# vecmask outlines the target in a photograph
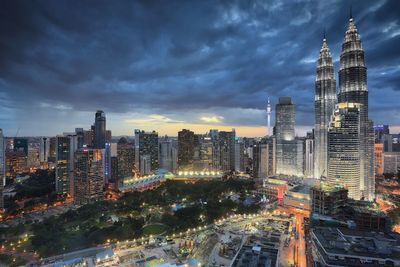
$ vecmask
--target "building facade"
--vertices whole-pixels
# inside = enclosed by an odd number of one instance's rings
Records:
[[[104,149],[105,148],[106,138],[106,117],[104,112],[100,110],[98,110],[95,115],[94,134],[94,148],[100,149]]]
[[[141,175],[143,175],[148,172],[152,172],[156,171],[159,167],[159,158],[158,160],[159,152],[158,137],[158,133],[154,131],[150,132],[141,131],[139,130],[135,130],[135,163],[138,168]],[[150,162],[150,170],[145,167],[144,163],[148,161]],[[140,167],[142,163],[142,168]]]
[[[315,84],[315,157],[314,172],[313,176],[316,178],[326,175],[327,167],[327,134],[331,115],[332,115],[337,101],[336,92],[336,81],[334,75],[334,69],[332,57],[324,35],[322,46],[317,64],[317,72]],[[307,171],[306,177],[310,177],[310,175]]]

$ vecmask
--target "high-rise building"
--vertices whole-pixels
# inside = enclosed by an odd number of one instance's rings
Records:
[[[244,143],[239,141],[236,141],[235,144],[235,171],[243,172],[245,170],[244,167],[244,158],[245,160],[244,151]]]
[[[46,137],[41,137],[40,140],[40,162],[47,162],[49,157],[50,149],[50,138]]]
[[[290,97],[280,97],[279,102],[276,106],[275,134],[276,142],[276,174],[281,175],[295,176],[302,177],[303,175],[303,141],[295,138],[295,108]]]
[[[4,208],[4,199],[3,192],[5,184],[6,165],[5,152],[5,142],[3,132],[3,131],[0,127],[0,210],[1,212]]]
[[[332,117],[331,124],[328,133],[328,167],[327,178],[330,183],[338,183],[348,189],[349,193],[349,197],[358,200],[362,198],[361,187],[361,166],[361,146],[362,144],[360,127],[361,119],[360,112],[362,104],[356,103],[339,103]]]
[[[384,147],[382,143],[375,143],[374,146],[374,156],[375,170],[375,174],[380,176],[383,175],[383,155]]]
[[[218,135],[219,150],[220,158],[220,162],[221,170],[224,171],[231,171],[235,170],[235,129],[231,129],[233,130],[229,132],[227,131],[220,131]]]
[[[159,141],[159,149],[160,157],[159,155],[160,163],[160,168],[163,169],[167,170],[171,172],[175,172],[176,171],[177,161],[177,144],[176,139],[173,139],[166,136]]]
[[[268,177],[268,170],[269,164],[268,166],[269,156],[269,150],[270,148],[268,144],[262,143],[260,142],[253,146],[253,177],[256,178],[262,178],[264,179]]]
[[[156,171],[159,167],[159,162],[158,155],[159,157],[158,147],[159,149],[158,142],[158,133],[154,131],[150,132],[141,131],[137,129],[135,131],[135,164],[139,169],[141,175],[147,174],[149,171],[152,172]],[[150,162],[150,169],[147,168],[146,162]],[[142,164],[142,169],[141,167]]]
[[[98,110],[95,115],[94,134],[94,148],[100,149],[104,149],[105,148],[106,138],[106,119],[104,111]]]
[[[267,114],[267,136],[271,136],[272,135],[271,128],[271,119],[272,109],[269,97],[268,98],[266,110]]]
[[[376,125],[375,127],[374,125],[375,142],[376,143],[382,143],[382,139],[383,135],[389,135],[390,133],[389,126],[387,125]]]
[[[304,150],[303,148],[304,154],[304,176],[307,178],[312,178],[316,176],[314,176],[314,172],[315,164],[314,166],[315,160],[314,155],[315,151],[314,144],[315,146],[315,141],[314,137],[313,132],[308,132],[304,141]],[[327,151],[327,149],[324,150]],[[323,174],[326,175],[326,173]]]
[[[48,161],[54,163],[56,162],[56,158],[57,144],[57,139],[56,137],[52,137],[50,138],[49,149],[49,156]]]
[[[332,57],[324,34],[322,46],[317,64],[317,68],[315,86],[315,157],[314,172],[313,176],[316,178],[320,178],[320,176],[326,175],[327,167],[327,135],[330,119],[333,113],[337,101],[336,92],[336,83],[334,75],[334,70]],[[312,177],[308,172],[307,177]]]
[[[77,150],[75,153],[74,168],[74,199],[76,204],[86,204],[96,202],[94,201],[102,200],[104,196],[103,190],[104,184],[103,162],[104,154],[104,149],[92,149],[85,148]]]
[[[70,158],[71,154],[70,147],[70,138],[65,136],[57,136],[56,139],[57,146],[56,151],[56,166],[55,170],[56,182],[55,184],[56,188],[56,192],[59,194],[70,194],[70,186],[71,186],[69,173],[70,169]]]
[[[135,149],[132,143],[128,142],[128,141],[125,137],[121,137],[118,142],[117,145],[118,170],[118,182],[121,183],[125,178],[130,177],[131,177],[134,170],[135,160]]]
[[[194,158],[195,140],[195,136],[194,132],[191,131],[186,129],[184,129],[178,132],[178,164],[179,168],[190,168],[193,163]]]
[[[368,99],[367,76],[367,70],[364,55],[364,51],[361,42],[360,36],[355,25],[352,17],[350,17],[347,30],[345,34],[340,57],[339,86],[339,92],[338,99],[339,103],[359,103],[360,115],[360,149],[361,155],[360,162],[361,166],[360,181],[360,186],[362,197],[366,200],[372,201],[375,197],[374,153],[374,134],[372,121],[368,119]]]

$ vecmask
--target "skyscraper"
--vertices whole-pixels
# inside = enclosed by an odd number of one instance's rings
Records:
[[[195,136],[194,132],[191,131],[186,129],[182,129],[182,130],[178,132],[178,164],[179,168],[185,168],[189,167],[189,165],[193,164],[194,155],[195,141]]]
[[[175,172],[176,171],[177,161],[177,143],[176,139],[173,139],[166,136],[159,141],[159,149],[160,157],[159,155],[160,163],[160,168],[163,169],[167,170],[171,172]]]
[[[105,148],[106,138],[106,119],[104,111],[98,110],[95,115],[94,135],[94,148],[101,149]]]
[[[360,137],[361,143],[360,147],[361,155],[360,162],[361,166],[360,179],[360,189],[365,200],[373,200],[375,193],[374,160],[374,138],[373,125],[372,121],[368,119],[368,99],[367,76],[367,70],[365,62],[364,53],[361,42],[360,36],[355,25],[352,17],[350,17],[347,30],[345,34],[340,57],[339,86],[339,93],[338,97],[339,103],[360,103]]]
[[[103,199],[104,195],[103,191],[104,183],[103,163],[104,155],[104,149],[90,149],[84,148],[78,150],[75,152],[74,169],[74,198],[76,204],[85,204],[94,202]]]
[[[5,142],[3,132],[1,128],[0,131],[0,211],[4,209],[4,203],[3,192],[5,184],[6,163],[5,156]]]
[[[235,170],[235,138],[236,134],[234,129],[233,128],[231,132],[226,131],[220,131],[218,135],[219,145],[220,164],[222,172],[223,171],[231,171]]]
[[[332,115],[337,101],[336,92],[336,82],[334,76],[334,70],[332,57],[324,34],[322,46],[317,64],[317,68],[315,86],[315,158],[314,177],[319,179],[321,175],[326,175],[327,167],[327,135],[330,118]]]
[[[158,148],[159,150],[158,141],[158,133],[154,131],[150,132],[141,131],[137,129],[135,131],[135,165],[139,170],[141,175],[148,174],[147,172],[151,172],[156,171],[159,167],[159,161],[158,157],[159,155]],[[150,168],[147,167],[148,161]]]
[[[50,139],[47,137],[42,137],[40,140],[40,162],[47,162],[49,157],[50,147]]]
[[[280,97],[279,102],[276,106],[275,134],[276,142],[276,174],[292,176],[303,176],[303,141],[295,138],[295,107],[290,97]]]
[[[328,165],[327,178],[330,183],[339,183],[348,189],[349,193],[349,197],[358,200],[362,197],[360,185],[361,179],[361,171],[362,167],[361,162],[362,155],[361,146],[362,144],[360,126],[361,122],[361,104],[357,103],[339,103],[336,107],[330,126],[328,134]]]
[[[59,194],[69,194],[70,192],[69,166],[71,153],[70,148],[70,139],[65,136],[56,136],[56,166],[55,170],[56,182],[55,187],[56,185],[56,192]]]
[[[132,175],[132,173],[134,169],[135,161],[135,149],[132,143],[129,143],[127,139],[125,137],[121,137],[117,144],[117,148],[118,168],[118,178],[119,182],[122,182],[124,178],[133,176]]]

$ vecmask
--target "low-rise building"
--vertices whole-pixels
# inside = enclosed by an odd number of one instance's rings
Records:
[[[384,266],[400,266],[400,235],[393,233],[391,234],[362,231],[344,228],[318,227],[314,227],[311,231],[311,244],[313,259],[315,266],[333,266],[337,267],[342,266],[356,267],[367,266],[375,267]]]
[[[320,183],[312,187],[310,192],[311,194],[311,212],[321,214],[323,215],[334,214],[340,211],[340,209],[346,205],[348,198],[348,190],[338,184],[334,184],[327,182],[320,181]]]
[[[285,195],[284,196],[283,202],[284,206],[292,208],[302,209],[303,210],[310,211],[311,209],[310,191],[311,187],[308,185],[304,184],[300,184],[287,191]]]

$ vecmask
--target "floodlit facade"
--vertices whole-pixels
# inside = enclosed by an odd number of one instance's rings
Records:
[[[328,172],[327,178],[330,183],[340,183],[349,190],[349,197],[358,200],[362,197],[360,183],[362,178],[361,173],[361,149],[360,116],[361,104],[357,103],[339,103],[334,113],[328,133]]]
[[[334,69],[332,57],[324,35],[322,46],[317,64],[317,72],[315,84],[315,156],[314,177],[319,178],[322,176],[326,176],[327,166],[327,133],[331,116],[334,110],[337,101],[336,92],[336,81],[334,77]],[[307,177],[311,176],[307,173]]]
[[[375,185],[374,162],[374,133],[372,121],[368,119],[368,101],[367,70],[364,55],[364,51],[361,43],[361,39],[352,17],[350,17],[347,30],[345,34],[340,57],[339,88],[338,103],[359,103],[360,129],[360,163],[361,167],[360,172],[360,188],[362,197],[367,200],[372,201],[375,197]]]

